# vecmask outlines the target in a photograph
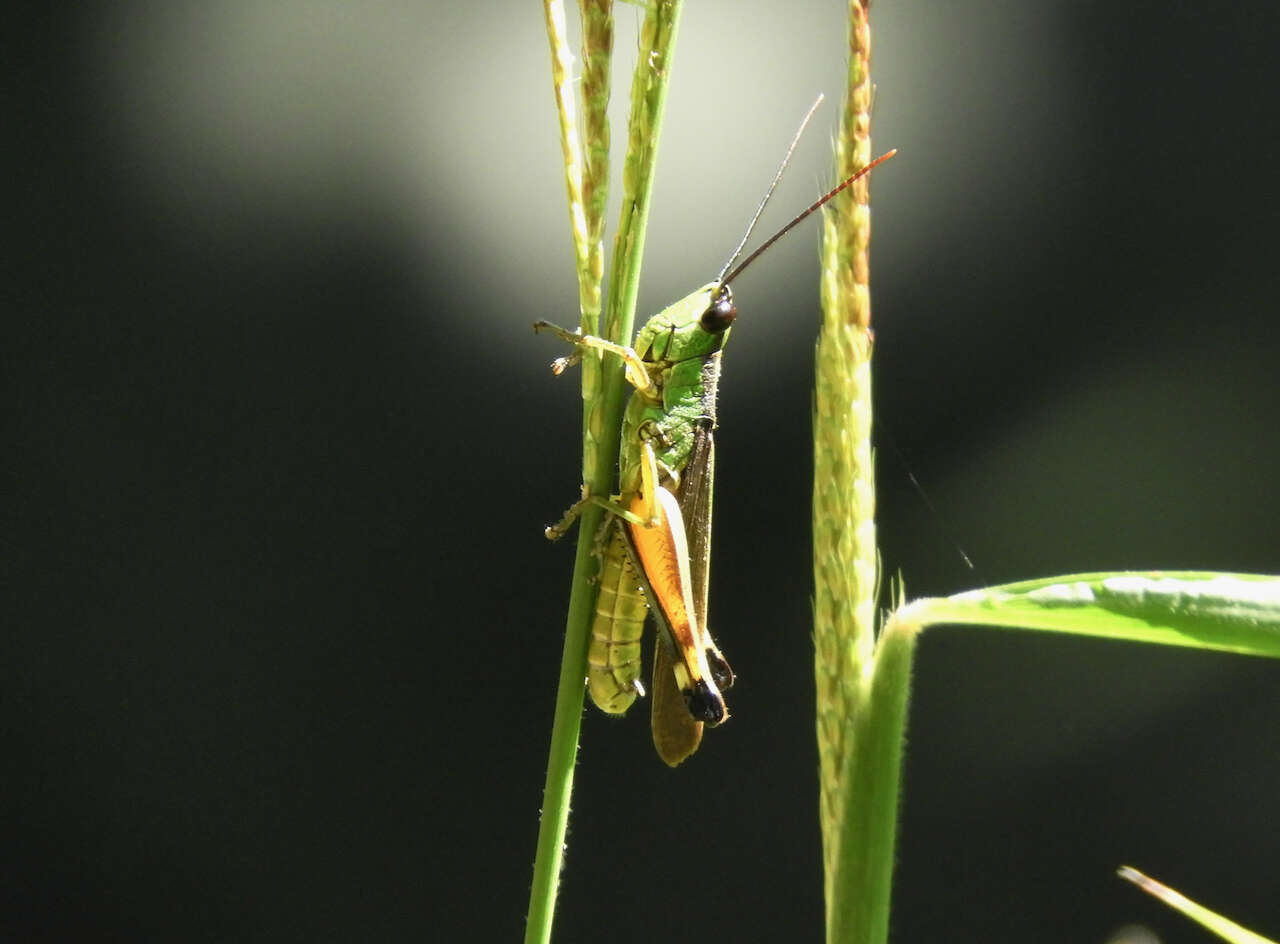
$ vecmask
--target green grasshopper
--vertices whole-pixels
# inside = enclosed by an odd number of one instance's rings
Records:
[[[652,728],[655,747],[663,761],[674,767],[699,748],[704,724],[717,725],[729,717],[722,692],[735,678],[708,631],[707,609],[717,391],[722,351],[737,313],[729,283],[769,247],[823,205],[896,152],[891,151],[856,172],[804,210],[733,268],[781,177],[804,129],[822,99],[807,114],[739,245],[716,278],[648,320],[630,348],[539,321],[534,330],[552,332],[578,349],[552,364],[557,375],[589,350],[609,352],[623,359],[628,382],[635,388],[624,412],[620,441],[618,494],[609,499],[588,495],[569,509],[560,522],[546,529],[549,539],[562,536],[588,502],[601,505],[609,512],[598,538],[600,588],[588,654],[588,690],[594,703],[606,713],[621,715],[644,690],[640,680],[640,642],[647,609],[659,627],[653,662]]]

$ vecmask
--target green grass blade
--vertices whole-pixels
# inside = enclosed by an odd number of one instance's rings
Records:
[[[1075,634],[1280,658],[1280,576],[1171,571],[1094,573],[1045,578],[971,591],[947,598],[919,600],[909,605],[911,619],[922,624],[960,623]]]
[[[1117,874],[1220,937],[1234,944],[1273,944],[1270,940],[1261,936],[1198,904],[1165,885],[1128,866],[1122,866]]]

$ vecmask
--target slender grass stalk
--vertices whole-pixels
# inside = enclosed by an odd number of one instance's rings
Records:
[[[549,942],[561,867],[583,704],[589,626],[596,595],[593,547],[602,517],[601,508],[589,504],[581,517],[564,642],[525,937],[526,944]],[[640,32],[639,51],[633,78],[628,148],[623,177],[622,210],[615,241],[603,336],[621,344],[630,341],[659,139],[681,5],[680,0],[659,0],[648,7]],[[610,495],[616,466],[624,387],[622,364],[617,359],[588,352],[583,358],[584,436],[584,491],[591,495]],[[582,286],[600,267],[591,261],[591,233],[601,233],[584,208],[583,180],[569,103],[563,4],[557,0],[544,0],[556,92],[584,320],[591,307],[591,296]],[[583,88],[590,140],[587,163],[590,184],[588,204],[603,213],[608,144],[598,138],[608,97],[606,45],[612,44],[607,4],[583,0],[584,58],[587,62]],[[599,308],[599,283],[596,279],[595,306]]]
[[[582,711],[587,639],[586,629],[593,600],[588,583],[575,580],[567,620],[543,798],[525,934],[526,944],[549,942],[562,861]],[[579,293],[582,325],[599,319],[590,312],[599,311],[600,281],[591,271],[588,227],[582,192],[582,166],[572,93],[571,54],[566,35],[565,11],[562,0],[544,0],[544,11],[551,51],[553,85],[557,107]],[[598,441],[588,437],[584,418],[584,482],[591,482],[598,462]],[[583,401],[599,401],[600,375],[597,363],[583,373]],[[591,564],[590,545],[580,537],[575,557],[575,573],[586,573]],[[583,516],[582,529],[598,526],[599,514]]]
[[[598,316],[601,305],[600,289],[603,281],[603,232],[608,190],[610,134],[607,112],[611,91],[611,74],[613,39],[612,0],[578,0],[582,26],[582,63],[581,92],[585,141],[583,160],[582,196],[587,233],[587,270],[594,297],[584,301],[583,333],[595,333],[598,329]],[[587,323],[588,312],[596,314],[596,320]]]
[[[823,216],[822,327],[817,347],[814,420],[815,458],[813,519],[815,586],[815,668],[818,740],[820,751],[820,802],[828,915],[832,899],[837,836],[842,818],[842,778],[861,694],[862,677],[873,653],[877,569],[873,469],[871,448],[870,313],[867,268],[869,225],[867,180],[860,180],[833,201]],[[849,84],[836,145],[837,180],[869,161],[869,38],[865,7],[856,0],[850,4]]]
[[[823,324],[816,352],[814,530],[815,606],[815,669],[827,933],[828,942],[878,942],[886,940],[903,735],[915,630],[893,623],[877,648],[875,630],[878,560],[876,544],[870,360],[872,348],[868,248],[870,235],[869,180],[862,179],[832,203],[824,217],[822,286]],[[870,37],[867,0],[850,0],[848,87],[836,144],[837,178],[843,178],[870,161]]]
[[[560,135],[576,267],[581,294],[589,280],[587,260],[589,239],[582,192],[582,162],[573,97],[571,69],[573,58],[568,42],[563,0],[544,0],[544,13],[551,50],[553,86],[559,119]]]
[[[610,132],[606,113],[610,96],[613,34],[612,0],[579,0],[582,29],[582,62],[581,93],[585,139],[581,193],[586,234],[586,254],[580,274],[580,330],[585,334],[598,334],[602,300],[603,266],[603,234],[608,191]],[[601,467],[599,452],[600,438],[609,425],[601,414],[604,409],[602,363],[599,358],[589,357],[582,360],[583,422],[583,481],[591,481],[593,470]]]
[[[828,879],[834,850],[829,845],[840,819],[838,773],[843,767],[864,670],[869,669],[873,648],[877,572],[874,477],[871,443],[870,315],[867,250],[869,223],[867,179],[862,179],[832,201],[823,217],[822,324],[816,355],[815,408],[814,548],[816,677],[821,768],[821,808]],[[869,103],[865,9],[855,2],[850,11],[862,11],[862,21],[855,18],[851,33],[850,85],[837,142],[837,180],[871,159],[865,109]]]

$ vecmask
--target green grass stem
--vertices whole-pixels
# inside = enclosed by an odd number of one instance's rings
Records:
[[[911,647],[904,636],[894,635],[892,649],[876,653],[876,596],[878,587],[870,364],[872,347],[868,249],[870,236],[869,180],[863,178],[832,202],[823,218],[822,327],[817,347],[814,411],[815,461],[813,502],[816,719],[820,762],[820,804],[828,942],[880,942],[886,938],[901,751],[901,727],[907,696]],[[842,179],[870,161],[871,41],[866,0],[850,1],[848,83],[836,145],[836,178]]]
[[[840,942],[887,941],[890,915],[892,868],[894,864],[902,765],[912,663],[919,627],[902,618],[888,620],[876,647],[873,670],[863,682],[865,692],[853,721],[851,744],[840,776],[845,798],[842,824],[836,838],[830,883],[833,891],[828,909],[827,941]]]
[[[596,594],[593,548],[603,512],[595,505],[587,507],[580,521],[533,876],[525,937],[526,944],[546,944],[550,939],[566,832],[583,705],[589,627]],[[628,147],[623,176],[622,211],[615,240],[603,336],[623,344],[631,337],[664,106],[681,8],[680,0],[660,0],[648,7],[641,29],[638,56],[633,78]],[[613,489],[624,388],[623,368],[618,358],[588,353],[583,358],[584,437],[584,487],[589,494],[608,496]],[[570,165],[579,163],[577,152],[565,144],[565,163],[580,280],[594,270],[589,264],[587,213],[582,209],[582,171],[571,172]],[[551,39],[553,75],[564,143],[568,109],[564,65],[567,60],[562,3],[546,0],[548,34]],[[601,11],[584,8],[584,55],[589,73],[600,67],[602,58]],[[588,82],[587,125],[598,134],[608,92],[605,77],[603,99],[599,80]],[[600,141],[588,141],[588,175],[599,169]],[[591,200],[602,207],[598,180]],[[582,220],[584,240],[578,243],[578,219]]]

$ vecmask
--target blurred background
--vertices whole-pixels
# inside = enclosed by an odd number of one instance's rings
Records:
[[[0,675],[4,873],[0,934],[4,940],[513,941],[522,933],[573,553],[541,536],[578,490],[578,386],[546,370],[562,348],[529,330],[533,319],[576,320],[576,296],[543,14],[537,3],[142,2],[41,7],[8,31],[12,259],[6,295],[5,652]],[[874,175],[873,285],[883,565],[916,596],[1062,572],[1154,567],[1278,573],[1277,131],[1275,5],[993,0],[963,4],[884,3],[874,10],[875,145],[901,154]],[[1111,876],[1132,863],[1264,933],[1280,934],[1273,865],[1280,846],[1280,666],[1263,660],[948,627],[924,637],[914,688],[893,930],[895,941],[1104,941],[1131,924],[1174,942],[1207,937]],[[818,940],[822,916],[810,632],[810,395],[817,314],[817,226],[807,224],[735,284],[740,311],[722,382],[711,622],[739,677],[731,721],[674,773],[652,755],[644,707],[620,722],[586,712],[558,926],[560,941]],[[803,112],[819,90],[829,95],[762,227],[777,226],[831,182],[829,142],[844,91],[844,12],[839,2],[690,2],[681,27],[641,290],[641,312],[653,312],[712,277],[738,238]],[[639,10],[618,8],[617,116],[624,117]]]

